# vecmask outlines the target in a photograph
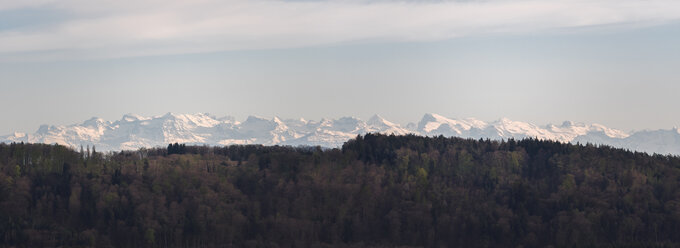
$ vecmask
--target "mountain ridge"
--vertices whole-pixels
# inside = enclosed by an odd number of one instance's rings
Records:
[[[643,152],[680,155],[680,132],[677,128],[666,130],[647,130],[626,132],[601,125],[566,121],[559,125],[550,124],[541,126],[531,123],[501,118],[495,121],[487,122],[473,118],[455,119],[432,113],[425,113],[420,121],[403,126],[392,122],[376,114],[365,121],[355,117],[343,117],[336,119],[323,118],[319,121],[300,119],[284,119],[276,116],[271,119],[252,115],[241,122],[230,116],[218,117],[206,113],[188,114],[169,113],[149,117],[132,114],[124,114],[120,120],[110,121],[94,117],[79,123],[68,125],[41,125],[35,133],[29,134],[16,132],[0,137],[0,142],[56,143],[72,147],[87,146],[95,146],[101,151],[124,150],[132,150],[144,147],[153,147],[164,146],[170,143],[204,144],[210,145],[251,144],[276,145],[306,145],[330,147],[337,147],[359,134],[372,133],[380,133],[401,135],[412,134],[427,136],[454,136],[468,138],[510,139],[535,138],[562,142],[603,144]]]

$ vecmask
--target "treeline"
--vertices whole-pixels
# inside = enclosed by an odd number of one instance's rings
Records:
[[[166,148],[144,149],[106,154],[77,152],[59,145],[29,144],[0,144],[0,246],[9,247],[393,247],[674,247],[680,246],[680,157],[631,152],[616,148],[566,144],[532,139],[497,141],[436,137],[367,135],[349,141],[340,149],[246,145],[222,147],[190,146],[171,144]]]

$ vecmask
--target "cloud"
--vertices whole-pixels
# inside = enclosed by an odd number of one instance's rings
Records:
[[[597,26],[631,27],[663,24],[680,19],[680,0],[507,0],[412,2],[406,1],[291,1],[247,0],[243,1],[201,0],[173,1],[143,0],[130,1],[110,0],[96,1],[84,0],[44,1],[0,1],[0,11],[22,11],[28,9],[43,9],[68,15],[62,21],[27,25],[15,25],[13,29],[0,30],[0,54],[7,59],[33,58],[44,59],[78,59],[123,57],[256,49],[270,49],[371,42],[433,41],[468,36],[495,33],[520,34],[530,32],[551,32]]]

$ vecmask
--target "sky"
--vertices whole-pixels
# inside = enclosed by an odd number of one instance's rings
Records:
[[[680,0],[576,0],[348,1],[202,0],[182,1],[0,0],[0,135],[16,131],[33,133],[42,124],[63,125],[81,122],[94,116],[115,121],[127,113],[150,116],[168,113],[207,113],[244,119],[249,115],[272,117],[317,119],[353,116],[365,119],[376,113],[396,123],[418,122],[424,113],[436,113],[452,118],[475,117],[489,122],[504,117],[538,124],[559,123],[566,120],[600,124],[628,131],[647,129],[669,129],[680,124]]]

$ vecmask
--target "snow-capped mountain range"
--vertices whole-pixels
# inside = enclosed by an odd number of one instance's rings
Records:
[[[677,128],[666,130],[627,132],[606,127],[602,125],[565,122],[560,125],[548,125],[542,126],[503,118],[492,122],[487,122],[472,118],[460,119],[447,118],[436,114],[425,114],[419,122],[401,126],[376,115],[366,121],[353,117],[315,121],[296,119],[265,118],[252,116],[241,122],[232,117],[217,117],[207,114],[177,114],[169,113],[161,116],[146,117],[130,114],[124,115],[120,120],[108,121],[97,118],[92,118],[81,123],[65,126],[54,126],[42,125],[34,134],[16,133],[0,137],[0,142],[56,143],[76,148],[82,146],[95,146],[99,151],[131,150],[143,147],[163,147],[170,143],[202,144],[213,145],[248,144],[281,145],[306,145],[330,147],[337,147],[358,134],[368,133],[405,134],[411,133],[420,135],[435,136],[439,135],[469,138],[518,139],[532,137],[563,142],[605,144],[613,146],[652,153],[680,155],[680,132]]]

